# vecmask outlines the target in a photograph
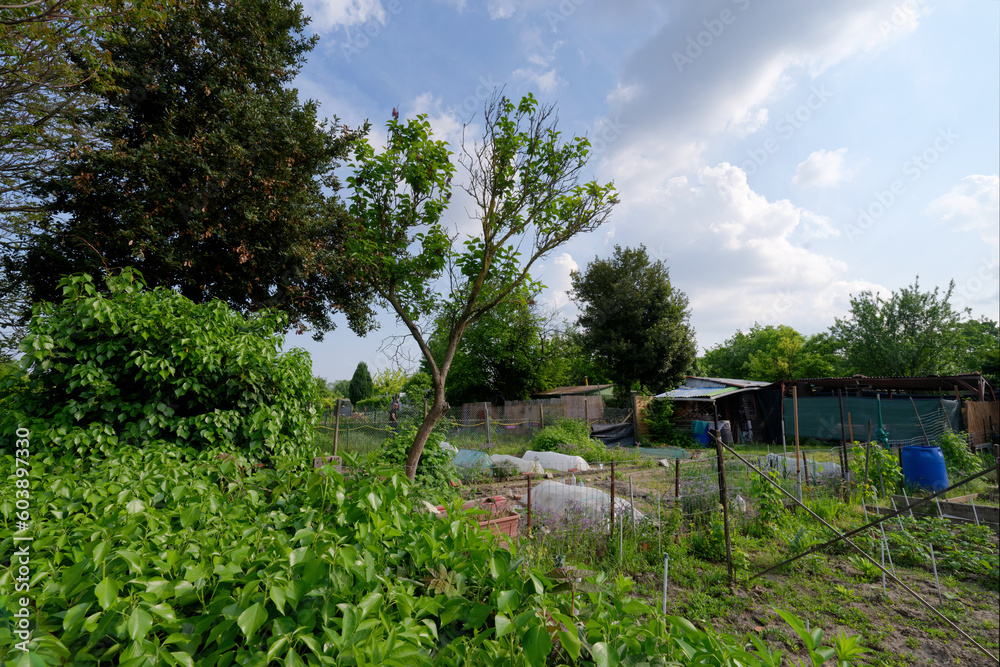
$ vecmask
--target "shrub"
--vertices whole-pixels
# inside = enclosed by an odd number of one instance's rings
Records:
[[[0,433],[11,434],[18,427],[29,428],[38,442],[50,442],[52,451],[88,456],[96,450],[109,452],[119,443],[139,448],[158,441],[201,449],[213,444],[261,457],[288,453],[294,446],[311,442],[316,411],[311,407],[319,398],[308,354],[300,348],[281,354],[286,315],[268,311],[245,318],[220,301],[200,305],[166,288],[147,289],[139,272],[127,269],[105,279],[109,293],[99,293],[90,275],[74,275],[62,279],[63,301],[36,305],[22,346],[24,375],[8,379],[5,415],[0,416]]]
[[[963,432],[959,433],[947,431],[934,443],[941,448],[949,475],[955,481],[963,477],[979,472],[982,468],[980,459],[969,449],[967,442],[967,434]]]
[[[890,494],[896,491],[903,478],[902,471],[898,461],[891,451],[884,449],[879,442],[872,442],[869,447],[871,458],[867,468],[867,482],[865,481],[866,459],[865,447],[856,444],[852,449],[852,458],[850,462],[850,468],[856,488],[869,500],[874,500],[878,491],[884,485],[885,493]]]
[[[611,456],[604,444],[591,438],[589,425],[583,421],[571,419],[559,419],[555,424],[545,427],[531,440],[530,449],[537,451],[549,451],[580,456],[589,462],[611,460]]]
[[[669,399],[653,399],[647,405],[643,412],[643,416],[649,429],[649,437],[654,442],[680,447],[691,447],[694,443],[693,437],[689,431],[677,428],[673,422],[674,405]]]
[[[456,481],[455,467],[452,462],[452,453],[440,447],[443,437],[441,429],[435,429],[430,435],[426,443],[417,467],[415,481],[418,485],[442,488],[447,488],[450,481]],[[412,425],[401,425],[399,430],[386,439],[381,450],[375,453],[373,463],[383,466],[401,468],[405,466],[409,451],[416,437],[417,427]]]

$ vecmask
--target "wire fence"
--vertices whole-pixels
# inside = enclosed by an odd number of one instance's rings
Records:
[[[526,416],[524,410],[508,410],[503,406],[491,406],[487,409],[472,412],[465,407],[453,407],[439,422],[438,428],[444,431],[446,441],[458,448],[486,451],[512,446],[525,446],[545,427],[567,418],[566,411],[557,405],[547,405],[533,418]],[[386,439],[402,427],[419,424],[424,415],[423,406],[403,406],[395,413],[386,409],[356,411],[349,415],[340,415],[339,420],[334,410],[326,410],[320,415],[317,430],[324,439],[331,440],[337,434],[338,451],[365,453],[379,451]],[[630,419],[631,412],[627,409],[605,407],[588,415],[587,424],[611,424],[622,423]]]

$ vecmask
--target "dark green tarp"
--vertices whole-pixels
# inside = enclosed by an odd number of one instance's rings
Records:
[[[844,395],[843,400],[843,422],[841,418],[841,404],[838,397],[799,397],[798,402],[799,437],[838,441],[842,438],[842,427],[849,440],[864,441],[867,436],[869,418],[872,424],[872,439],[878,423],[875,397],[851,397]],[[908,397],[896,397],[890,400],[884,395],[881,400],[883,425],[889,434],[890,441],[908,440],[922,437],[921,428],[914,410],[914,404],[931,441],[950,425],[956,431],[962,428],[959,401],[952,399],[914,397],[913,403]],[[786,442],[791,442],[794,436],[793,399],[787,396],[783,401]],[[848,428],[848,413],[853,427],[853,438]],[[780,433],[773,441],[780,441]]]

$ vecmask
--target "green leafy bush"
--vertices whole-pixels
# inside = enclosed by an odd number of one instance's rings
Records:
[[[946,431],[934,444],[941,447],[948,473],[953,482],[959,481],[960,478],[980,472],[982,468],[982,464],[979,458],[969,449],[967,435],[963,432]]]
[[[548,451],[580,456],[589,462],[612,460],[612,456],[604,444],[590,437],[590,427],[585,421],[570,419],[558,419],[555,424],[545,427],[531,440],[530,449],[534,451]]]
[[[643,417],[649,429],[649,438],[654,442],[685,448],[694,445],[693,435],[688,430],[676,428],[673,421],[674,404],[668,399],[652,399],[643,411]]]
[[[897,492],[903,479],[902,471],[898,461],[892,451],[884,449],[879,442],[870,442],[870,459],[867,466],[867,481],[865,480],[866,470],[866,455],[865,448],[859,444],[853,445],[850,467],[855,487],[869,502],[875,500],[883,486],[887,495]]]
[[[128,269],[106,278],[108,293],[99,293],[90,275],[75,275],[62,279],[63,302],[36,304],[22,348],[24,375],[8,380],[6,410],[0,418],[0,432],[8,436],[18,427],[28,428],[54,451],[90,455],[96,450],[111,452],[119,443],[140,448],[164,441],[200,449],[214,444],[260,457],[283,455],[312,440],[318,394],[308,354],[297,348],[281,354],[286,315],[267,311],[246,319],[220,302],[197,304],[166,288],[147,289],[139,272]]]
[[[456,469],[452,462],[452,452],[442,448],[443,435],[441,430],[436,428],[430,435],[420,458],[416,472],[415,482],[421,486],[442,489],[447,488],[450,482],[457,480]],[[375,453],[372,460],[373,465],[390,467],[402,469],[405,465],[409,451],[416,437],[417,427],[411,424],[404,424],[385,441],[381,450]]]

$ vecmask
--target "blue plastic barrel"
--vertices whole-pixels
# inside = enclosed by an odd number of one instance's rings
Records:
[[[903,446],[901,458],[903,476],[906,483],[937,491],[943,490],[949,486],[946,466],[941,447],[937,446],[913,446]]]
[[[709,422],[697,420],[692,420],[692,430],[695,441],[701,444],[708,444],[709,440],[708,428]]]

